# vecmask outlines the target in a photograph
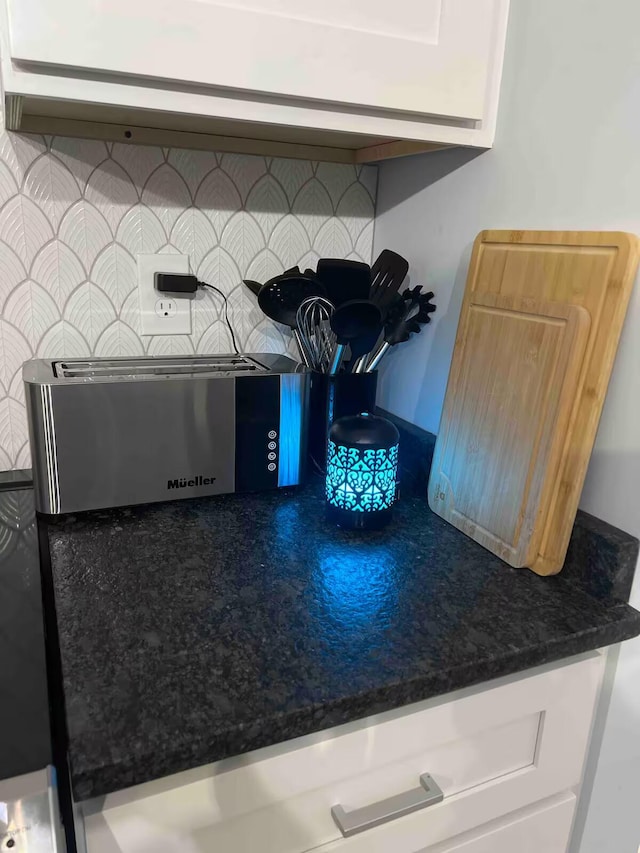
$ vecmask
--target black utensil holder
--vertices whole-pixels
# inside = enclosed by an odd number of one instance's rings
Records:
[[[334,376],[312,372],[309,408],[309,438],[308,445],[311,461],[324,472],[326,463],[328,433],[334,421],[345,416],[375,411],[378,375],[377,370],[370,373],[340,373]]]

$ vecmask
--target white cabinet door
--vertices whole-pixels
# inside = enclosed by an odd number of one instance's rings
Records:
[[[472,832],[463,833],[448,841],[417,850],[415,844],[406,848],[405,833],[402,822],[397,823],[391,833],[388,828],[369,831],[354,838],[317,848],[316,853],[386,853],[405,849],[421,853],[566,853],[570,838],[577,797],[569,791],[559,795],[513,813],[502,819],[492,821]]]
[[[489,77],[493,69],[496,32],[504,18],[503,0],[323,0],[107,0],[7,0],[10,19],[10,51],[13,62],[72,68],[143,79],[153,78],[221,89],[235,94],[246,93],[332,103],[399,114],[419,114],[480,121],[485,116]]]
[[[569,842],[576,802],[575,796],[569,792],[528,810],[527,809],[510,816],[498,824],[494,823],[470,835],[463,836],[452,843],[427,848],[420,853],[565,853]]]

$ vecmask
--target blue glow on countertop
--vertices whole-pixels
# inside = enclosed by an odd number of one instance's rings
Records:
[[[397,582],[396,561],[389,549],[384,546],[361,545],[354,542],[336,543],[331,546],[325,546],[321,550],[313,570],[313,580],[319,611],[317,616],[340,624],[342,628],[362,630],[367,627],[380,627],[380,622],[386,624],[397,603]]]
[[[298,503],[288,502],[275,507],[275,535],[277,540],[281,540],[285,546],[291,546],[300,535],[301,530],[300,525],[301,521]]]
[[[319,523],[324,526],[325,502],[318,502],[316,519],[306,519],[297,501],[280,504],[275,510],[273,535],[284,561],[290,553],[297,553],[296,565],[300,566],[299,558],[302,554],[306,570],[303,575],[305,606],[309,627],[324,647],[338,645],[343,651],[347,645],[351,654],[363,653],[371,642],[378,643],[380,634],[395,620],[405,572],[401,571],[397,549],[384,542],[372,540],[370,536],[347,535],[328,525],[326,532],[328,538],[319,541],[316,529],[309,530],[309,540],[305,535],[306,527],[316,528]]]

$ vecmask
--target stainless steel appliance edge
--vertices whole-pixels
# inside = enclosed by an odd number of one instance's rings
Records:
[[[111,507],[295,485],[301,481],[305,459],[309,370],[288,357],[269,353],[188,357],[100,359],[34,360],[26,362],[23,369],[32,457],[36,510],[49,515]]]

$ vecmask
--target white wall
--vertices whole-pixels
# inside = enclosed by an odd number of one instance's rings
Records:
[[[409,420],[437,432],[471,247],[477,232],[484,228],[551,228],[626,230],[640,234],[640,1],[629,0],[512,0],[496,147],[487,153],[453,150],[387,163],[380,171],[375,248],[392,247],[411,259],[411,284],[424,283],[436,292],[438,310],[434,324],[387,358],[379,403]],[[581,503],[584,509],[640,536],[640,286],[635,286]],[[630,641],[622,649],[580,853],[635,853],[640,843],[640,641]],[[640,583],[637,579],[631,602],[640,608]]]

